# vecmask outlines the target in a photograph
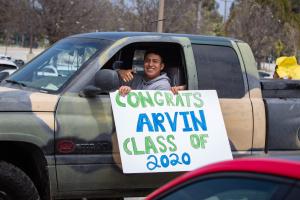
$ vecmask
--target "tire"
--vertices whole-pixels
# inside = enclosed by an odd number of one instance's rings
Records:
[[[36,188],[31,180],[22,170],[11,164],[4,161],[0,161],[0,200],[39,200],[40,198]]]

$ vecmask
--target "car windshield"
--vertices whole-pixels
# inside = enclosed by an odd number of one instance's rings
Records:
[[[25,67],[18,71],[9,78],[10,82],[14,81],[15,82],[21,83],[27,87],[34,88],[40,90],[51,92],[55,92],[59,90],[92,56],[99,53],[105,49],[111,42],[106,40],[91,39],[83,38],[69,38],[61,41],[57,43],[48,49],[41,55],[25,66]]]

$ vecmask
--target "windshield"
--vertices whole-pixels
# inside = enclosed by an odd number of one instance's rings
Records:
[[[48,49],[41,55],[28,64],[23,68],[12,75],[9,79],[15,82],[21,83],[27,87],[33,88],[46,91],[54,92],[59,90],[92,56],[99,52],[103,51],[106,46],[111,42],[106,40],[101,40],[82,38],[69,38],[61,41],[57,43]]]

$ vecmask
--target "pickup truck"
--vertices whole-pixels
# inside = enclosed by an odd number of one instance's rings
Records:
[[[179,173],[124,174],[122,171],[110,100],[108,91],[116,90],[120,84],[117,69],[133,69],[138,73],[142,73],[144,52],[150,49],[159,48],[163,54],[165,69],[173,85],[186,85],[188,90],[216,90],[218,95],[227,132],[234,157],[251,156],[266,156],[283,153],[293,156],[300,155],[300,125],[299,121],[300,111],[299,94],[300,82],[281,80],[260,80],[252,52],[248,44],[242,41],[230,38],[179,34],[170,34],[127,32],[98,32],[70,36],[56,43],[9,77],[1,82],[0,93],[0,198],[9,199],[39,199],[96,198],[103,197],[116,198],[128,196],[143,196],[178,175]]]

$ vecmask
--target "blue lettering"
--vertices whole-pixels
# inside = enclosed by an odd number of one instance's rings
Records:
[[[153,122],[154,126],[154,128],[156,132],[159,131],[159,126],[162,132],[166,132],[165,128],[162,123],[164,122],[164,118],[163,114],[159,113],[152,113]]]
[[[170,113],[165,112],[165,114],[167,118],[171,128],[172,132],[175,132],[177,127],[177,120],[178,112],[175,112],[175,114],[173,120],[171,118],[169,114]]]
[[[146,125],[148,127],[148,131],[151,132],[155,131],[154,130],[152,125],[146,113],[141,113],[140,115],[139,113],[138,121],[136,129],[136,132],[143,132],[144,125]]]
[[[195,131],[199,131],[199,126],[201,127],[203,131],[207,131],[207,127],[205,118],[204,113],[204,111],[203,110],[199,110],[200,119],[196,117],[194,111],[191,111],[190,113],[193,125]]]
[[[188,122],[187,115],[190,113],[188,112],[179,112],[179,114],[183,116],[184,123],[185,127],[183,128],[183,132],[186,132],[193,131],[191,127],[190,127]]]

